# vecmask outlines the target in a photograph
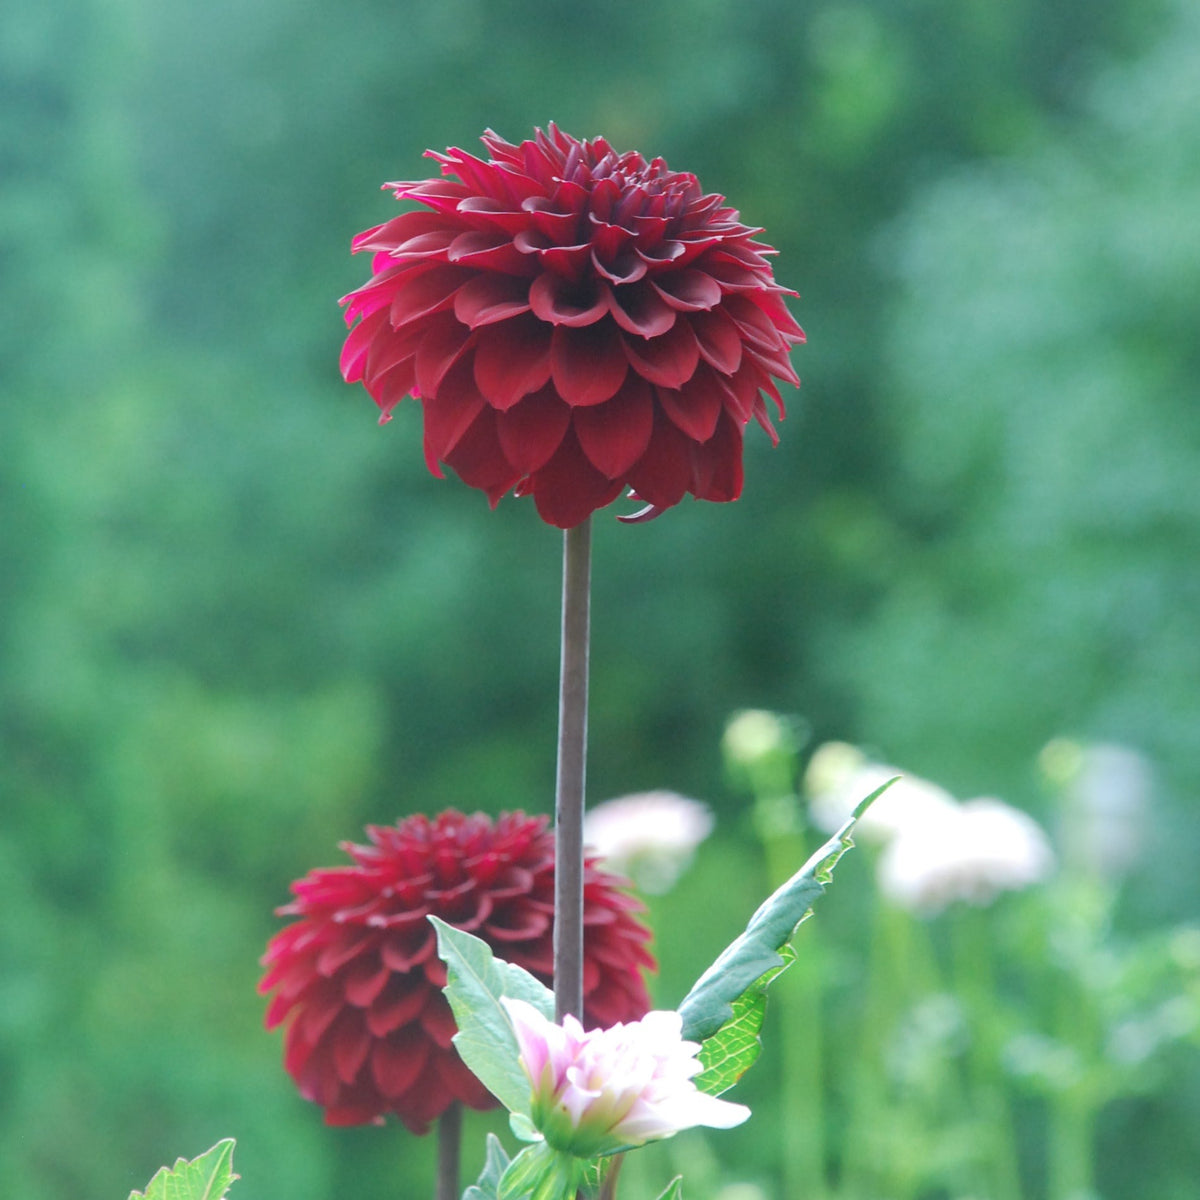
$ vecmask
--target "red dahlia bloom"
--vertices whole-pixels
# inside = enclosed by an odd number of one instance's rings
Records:
[[[262,961],[267,968],[258,990],[275,993],[264,1019],[269,1030],[289,1019],[285,1040],[285,1066],[304,1097],[323,1106],[328,1125],[361,1124],[395,1113],[412,1132],[424,1133],[455,1099],[480,1110],[496,1102],[462,1062],[450,1041],[457,1028],[442,989],[446,979],[429,913],[486,941],[497,954],[551,983],[555,842],[544,818],[513,812],[493,820],[482,814],[469,816],[450,810],[432,819],[417,814],[389,827],[368,826],[369,846],[343,843],[355,866],[314,870],[291,886],[296,899],[278,912],[299,918],[272,938]],[[650,1008],[642,972],[656,965],[647,948],[650,932],[631,915],[642,907],[590,859],[585,864],[584,1024],[596,1028],[639,1019]]]
[[[506,491],[532,495],[544,521],[571,528],[628,487],[655,512],[691,495],[727,502],[742,492],[742,430],[754,416],[777,442],[762,392],[784,413],[775,378],[797,383],[788,348],[805,337],[784,304],[767,258],[774,253],[719,195],[703,193],[695,175],[670,171],[662,160],[615,152],[604,139],[578,141],[552,126],[516,147],[490,132],[481,139],[492,156],[486,162],[457,148],[427,155],[440,162],[443,178],[386,184],[397,197],[424,205],[357,236],[352,249],[373,252],[373,278],[343,299],[351,329],[340,359],[346,381],[362,381],[387,418],[398,401],[411,393],[423,402],[425,461],[436,476],[444,462],[496,504]]]

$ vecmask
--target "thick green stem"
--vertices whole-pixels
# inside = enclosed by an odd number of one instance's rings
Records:
[[[462,1111],[460,1103],[454,1101],[444,1112],[437,1124],[437,1144],[438,1166],[435,1200],[459,1200],[459,1171]]]
[[[582,830],[585,797],[590,601],[590,518],[564,534],[560,694],[555,819],[555,882],[554,983],[556,1017],[560,1022],[567,1013],[582,1017],[583,1004],[583,863]]]

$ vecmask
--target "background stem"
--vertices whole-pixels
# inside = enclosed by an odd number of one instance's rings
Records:
[[[554,980],[556,1019],[560,1022],[567,1013],[582,1017],[583,909],[583,864],[582,831],[585,792],[590,602],[590,518],[564,533],[561,665],[555,821],[556,852],[554,950]]]
[[[437,1130],[437,1146],[438,1156],[435,1200],[459,1200],[459,1168],[462,1114],[462,1105],[456,1101],[447,1108],[438,1121]]]

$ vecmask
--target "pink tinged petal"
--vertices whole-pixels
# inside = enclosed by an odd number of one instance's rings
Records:
[[[735,322],[748,346],[767,353],[788,349],[786,341],[764,309],[743,295],[728,295],[722,307],[724,312]]]
[[[567,530],[578,525],[597,509],[615,500],[622,490],[623,482],[610,480],[590,463],[583,453],[574,434],[568,432],[557,452],[545,466],[531,476],[525,491],[532,492],[538,513],[545,522]]]
[[[521,477],[521,472],[509,463],[502,450],[496,431],[496,412],[485,406],[452,450],[443,459],[468,485],[484,490],[493,509],[502,496],[514,486]]]
[[[670,307],[685,311],[698,311],[711,309],[721,302],[722,294],[721,288],[711,276],[701,270],[685,269],[663,273],[651,279],[651,283]]]
[[[438,464],[446,459],[485,406],[484,398],[474,389],[447,389],[445,394],[433,399],[423,397],[424,418],[424,451],[427,469],[440,479],[443,474]]]
[[[571,280],[580,281],[591,262],[591,246],[587,242],[563,246],[543,243],[540,233],[525,231],[514,238],[514,245],[520,252],[537,255],[543,267]]]
[[[493,323],[530,311],[529,286],[526,280],[504,275],[480,274],[463,285],[457,292],[454,299],[454,314],[458,321],[472,329]]]
[[[425,211],[404,213],[355,236],[351,241],[352,252],[357,253],[365,251],[382,252],[390,254],[416,238],[438,233],[447,233],[452,237],[456,231],[441,214]]]
[[[691,442],[662,412],[656,412],[654,429],[646,452],[628,475],[628,480],[639,499],[661,507],[669,507],[679,502],[688,490],[692,479]]]
[[[603,404],[574,410],[574,431],[588,460],[609,479],[620,479],[643,454],[649,442],[653,426],[653,398],[650,385],[637,376],[630,376],[614,397]]]
[[[773,445],[778,445],[779,439],[778,433],[770,419],[765,403],[760,394],[756,399],[753,415],[760,425],[769,435]]]
[[[608,296],[608,306],[617,324],[628,333],[645,338],[659,337],[669,331],[676,321],[678,312],[665,302],[659,293],[646,282],[610,288]]]
[[[344,343],[340,358],[340,368],[344,379],[349,383],[357,382],[363,378],[370,344],[378,332],[387,326],[387,309],[382,309],[364,318],[351,330]]]
[[[480,196],[470,196],[461,200],[456,207],[457,214],[469,220],[477,227],[499,229],[510,237],[527,228],[530,220],[527,214],[521,211],[514,211],[504,202]]]
[[[602,403],[614,396],[623,383],[628,370],[628,361],[622,349],[622,338],[613,322],[604,321],[577,329],[561,325],[555,328],[551,341],[551,367],[554,384],[563,400],[575,407]]]
[[[426,259],[443,261],[447,259],[447,251],[460,232],[455,229],[440,229],[413,237],[387,252],[387,259],[399,263],[419,262]]]
[[[608,291],[606,287],[571,282],[551,272],[544,272],[533,281],[529,289],[529,305],[536,316],[548,324],[578,327],[594,324],[607,314],[609,307]]]
[[[713,434],[726,402],[726,392],[707,367],[698,370],[682,389],[657,388],[656,393],[661,406],[676,427],[697,443],[706,442]]]
[[[371,947],[377,939],[377,935],[369,931],[357,936],[347,931],[323,948],[314,963],[317,972],[322,976],[331,977],[344,965]]]
[[[417,318],[447,309],[452,305],[454,294],[474,274],[465,268],[439,264],[434,266],[415,268],[398,286],[390,307],[390,318],[393,326],[398,327]]]
[[[551,242],[561,244],[573,241],[577,235],[579,220],[578,216],[574,211],[560,209],[556,202],[541,196],[531,196],[522,202],[521,209],[530,215],[530,219],[534,227]]]
[[[571,421],[571,408],[562,402],[553,388],[547,387],[524,398],[513,407],[497,417],[497,433],[506,457],[521,473],[529,474],[543,467],[558,448]]]
[[[725,375],[732,375],[739,368],[742,358],[742,338],[735,322],[719,309],[694,314],[689,321],[697,340],[701,356],[715,369]]]
[[[474,380],[479,390],[492,406],[501,410],[509,409],[522,397],[545,386],[551,375],[550,330],[533,316],[525,314],[498,325],[485,327],[478,331],[474,360]]]
[[[680,319],[662,336],[649,339],[627,337],[623,339],[624,352],[634,370],[649,382],[668,387],[679,388],[691,377],[699,362],[700,354],[699,345],[687,319]]]

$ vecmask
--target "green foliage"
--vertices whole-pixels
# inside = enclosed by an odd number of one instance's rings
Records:
[[[524,969],[496,958],[486,943],[431,916],[430,920],[437,932],[439,955],[447,965],[448,979],[445,992],[459,1027],[453,1043],[466,1064],[510,1112],[529,1116],[531,1108],[531,1085],[519,1061],[519,1049],[511,1021],[499,1001],[504,996],[529,1002],[551,1020],[554,1016],[554,994]]]
[[[128,1200],[223,1200],[231,1184],[240,1177],[231,1170],[235,1139],[224,1139],[204,1154],[189,1162],[180,1157],[172,1168],[163,1167],[155,1174],[144,1192],[131,1192]]]
[[[498,1200],[500,1183],[510,1163],[510,1159],[498,1138],[490,1132],[486,1140],[486,1155],[484,1167],[476,1183],[467,1188],[461,1200]]]
[[[700,977],[678,1008],[683,1018],[683,1035],[686,1039],[704,1041],[738,1018],[733,1005],[749,992],[756,998],[741,1019],[752,1022],[752,1013],[769,982],[789,963],[781,952],[799,924],[810,915],[814,901],[823,894],[837,862],[853,842],[850,834],[856,821],[874,799],[895,781],[889,781],[862,801],[849,821],[808,859],[802,868],[762,903],[744,930]],[[741,1039],[739,1030],[730,1032],[731,1042]]]
[[[658,1200],[682,1200],[682,1177],[678,1176],[671,1181],[658,1198]]]

